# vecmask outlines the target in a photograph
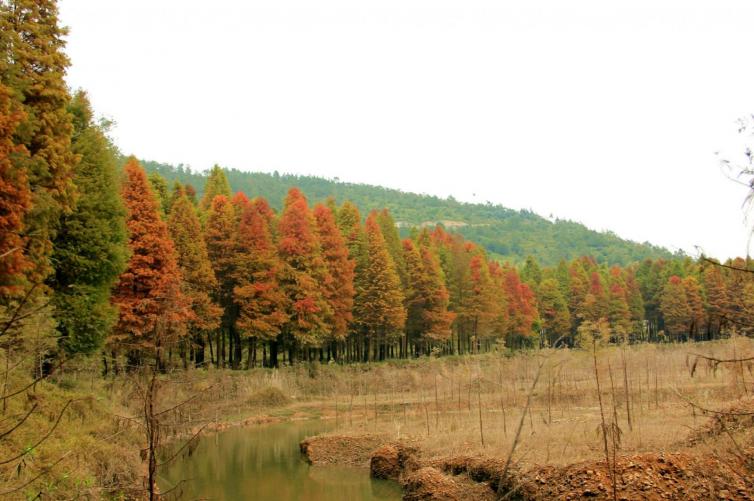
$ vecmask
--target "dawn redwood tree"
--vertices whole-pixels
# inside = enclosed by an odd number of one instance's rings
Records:
[[[113,296],[113,302],[119,309],[119,318],[108,342],[115,349],[126,351],[130,364],[141,364],[144,352],[154,353],[158,365],[162,364],[164,350],[175,344],[185,322],[193,318],[189,303],[181,291],[181,278],[173,243],[169,236],[167,226],[160,216],[158,207],[144,171],[137,161],[132,156],[124,167],[125,177],[122,194],[127,212],[126,223],[129,237],[128,244],[131,254],[126,270],[121,274]]]
[[[24,220],[31,207],[32,194],[23,162],[28,153],[25,147],[14,143],[13,138],[16,128],[24,117],[19,105],[11,100],[9,90],[0,83],[0,257],[0,298],[8,298],[19,295],[23,289],[26,274],[33,266],[25,251],[28,238],[24,233]]]
[[[645,330],[644,327],[645,317],[644,300],[641,293],[640,287],[636,278],[634,268],[632,267],[626,270],[626,295],[630,313],[633,333],[643,336]],[[644,339],[642,336],[640,339]]]
[[[492,331],[492,325],[497,316],[496,308],[498,304],[495,297],[495,292],[489,272],[487,260],[481,251],[475,246],[468,248],[471,255],[468,266],[468,275],[467,288],[458,310],[457,322],[459,327],[468,337],[471,342],[470,347],[472,351],[480,351],[482,340],[488,338]]]
[[[429,352],[430,347],[436,344],[450,341],[452,325],[455,315],[448,311],[449,301],[449,296],[438,260],[430,248],[425,245],[416,245],[411,239],[404,239],[403,244],[403,252],[407,275],[408,287],[405,291],[406,321],[406,346],[403,350],[406,354],[409,343],[413,344],[415,353],[419,355],[419,345],[423,343],[425,354]]]
[[[579,324],[586,319],[587,315],[584,306],[589,286],[589,278],[580,260],[573,260],[569,267],[569,292],[567,298],[572,325],[571,332],[575,335]]]
[[[694,339],[698,339],[699,333],[703,330],[706,323],[706,318],[704,304],[703,292],[699,283],[695,276],[687,276],[683,281],[683,286],[686,296],[690,312],[691,323],[689,327],[689,333]]]
[[[249,341],[249,356],[247,360],[247,368],[255,363],[256,340],[270,343],[270,366],[277,367],[278,339],[282,327],[287,321],[288,299],[281,287],[279,279],[283,271],[283,264],[278,256],[271,228],[272,221],[270,208],[265,199],[259,198],[244,206],[240,219],[237,240],[236,284],[233,295],[239,313],[238,329]]]
[[[168,224],[168,228],[176,249],[178,264],[183,278],[182,291],[190,303],[194,315],[187,325],[190,336],[189,341],[193,342],[190,350],[192,359],[197,366],[203,366],[205,358],[205,334],[218,329],[222,309],[212,301],[210,294],[216,287],[217,283],[209,257],[196,209],[181,189],[180,196],[172,202]],[[181,353],[185,360],[186,350],[182,349]]]
[[[234,209],[236,217],[239,221],[243,213],[246,208],[250,207],[251,202],[246,195],[242,192],[236,192],[231,199],[231,203]]]
[[[407,286],[407,276],[406,265],[404,261],[403,248],[396,223],[388,209],[385,208],[377,213],[377,220],[386,243],[386,246],[393,260],[397,272],[401,281],[402,288],[405,289]]]
[[[199,203],[199,207],[202,213],[209,211],[216,196],[220,195],[230,199],[231,195],[231,189],[225,173],[224,169],[218,165],[214,165],[209,174],[205,185],[203,195]]]
[[[333,311],[327,299],[326,290],[332,279],[323,258],[314,220],[305,197],[298,188],[292,188],[288,193],[278,227],[279,236],[278,253],[284,265],[281,277],[281,286],[288,300],[287,320],[283,330],[290,345],[289,355],[293,355],[298,348],[309,348],[320,347],[322,342],[332,330],[333,320]]]
[[[548,278],[541,281],[538,288],[538,309],[541,320],[541,328],[549,346],[553,346],[556,341],[561,338],[568,339],[571,327],[571,321],[567,303],[561,292],[558,281],[552,278]]]
[[[493,283],[497,313],[495,318],[492,323],[492,331],[497,343],[504,343],[509,327],[509,319],[508,302],[505,284],[505,273],[503,267],[497,261],[490,261],[488,264],[490,276]]]
[[[331,334],[332,339],[339,342],[345,341],[348,332],[348,327],[353,319],[352,312],[353,308],[355,291],[354,286],[355,262],[349,255],[349,251],[345,241],[337,226],[334,215],[331,209],[325,205],[318,203],[313,212],[316,223],[321,246],[322,255],[326,263],[331,280],[326,285],[326,295],[333,311],[333,326]]]
[[[688,302],[682,279],[674,274],[668,280],[661,294],[660,303],[660,308],[663,316],[666,335],[673,340],[679,340],[688,334],[692,315]]]
[[[378,350],[377,356],[380,360],[385,358],[388,345],[398,339],[405,324],[406,312],[403,306],[404,297],[400,285],[400,279],[396,271],[380,229],[376,212],[372,212],[366,220],[365,231],[365,256],[362,274],[357,274],[356,287],[356,296],[354,308],[354,318],[359,328],[365,335],[365,344],[363,352],[364,361],[368,361],[370,351]]]
[[[702,275],[702,281],[706,295],[706,305],[708,321],[707,332],[708,339],[711,339],[719,335],[725,324],[728,301],[728,290],[722,274],[721,267],[716,265],[709,265],[704,268]]]
[[[152,172],[148,174],[148,181],[157,201],[161,216],[165,219],[169,213],[170,199],[170,195],[167,181],[163,176],[156,172]]]
[[[215,354],[210,342],[210,356],[215,359],[216,367],[225,367],[226,361],[225,339],[227,333],[234,329],[237,318],[237,307],[233,299],[233,292],[236,285],[236,245],[237,221],[234,208],[226,196],[217,194],[212,201],[209,210],[206,214],[206,221],[204,229],[204,237],[208,254],[217,282],[217,286],[213,292],[214,301],[223,309],[221,329],[216,332]]]
[[[522,346],[530,341],[535,321],[537,320],[538,316],[534,294],[528,286],[521,281],[520,277],[515,269],[511,267],[507,267],[504,272],[504,285],[507,301],[509,323],[508,338],[507,346]]]
[[[14,131],[14,145],[26,147],[29,156],[17,155],[10,157],[16,171],[24,170],[32,195],[32,202],[24,216],[24,228],[26,256],[34,266],[26,272],[32,283],[39,284],[54,270],[51,260],[52,244],[60,215],[72,208],[76,192],[72,180],[77,159],[71,148],[72,120],[67,108],[70,98],[64,77],[70,62],[64,52],[66,29],[59,24],[57,3],[53,0],[10,0],[0,3],[0,43],[3,53],[0,63],[0,83],[10,90],[13,101],[19,105],[23,115],[15,115],[22,121]]]
[[[118,312],[110,303],[111,290],[125,268],[127,258],[125,218],[126,214],[120,194],[120,183],[116,150],[107,137],[105,128],[94,121],[91,106],[85,92],[79,91],[75,95],[69,107],[74,123],[73,150],[80,160],[75,167],[74,181],[80,193],[72,210],[61,217],[54,245],[53,258],[55,273],[47,280],[53,291],[54,314],[61,345],[68,354],[91,354],[102,347],[106,337],[117,320]]]

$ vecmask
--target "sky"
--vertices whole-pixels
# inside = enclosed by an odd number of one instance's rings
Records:
[[[116,121],[113,138],[124,153],[172,164],[184,163],[201,172],[214,164],[246,170],[317,175],[476,202],[490,202],[580,222],[598,230],[610,230],[623,237],[722,258],[746,254],[749,231],[742,204],[748,188],[730,180],[720,168],[720,159],[741,160],[746,139],[737,132],[736,119],[754,112],[754,66],[751,62],[751,27],[754,23],[754,2],[677,0],[496,0],[279,0],[259,1],[201,0],[60,0],[61,22],[70,28],[67,51],[72,62],[67,79],[70,86],[87,90],[97,112]]]

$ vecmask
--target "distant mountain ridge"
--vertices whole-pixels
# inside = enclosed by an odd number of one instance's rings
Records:
[[[453,199],[405,192],[373,185],[351,183],[317,177],[274,173],[246,172],[235,169],[225,169],[233,191],[243,191],[249,197],[264,196],[274,208],[280,209],[287,192],[293,186],[299,187],[313,204],[333,196],[339,204],[348,199],[357,205],[364,215],[373,209],[389,208],[404,234],[413,226],[432,226],[440,222],[450,231],[455,231],[485,247],[493,257],[519,264],[530,254],[544,265],[556,265],[561,258],[567,260],[584,255],[591,255],[600,262],[624,265],[647,258],[671,258],[677,255],[662,247],[647,243],[640,243],[624,239],[611,232],[598,232],[576,222],[558,219],[551,221],[528,210],[513,210],[500,205],[464,203]],[[175,166],[152,161],[142,161],[146,171],[159,173],[171,183],[175,180],[193,185],[200,197],[206,178],[205,173],[193,171],[181,165]]]

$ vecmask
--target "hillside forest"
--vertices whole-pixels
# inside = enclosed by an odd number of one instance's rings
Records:
[[[577,222],[554,218],[546,219],[529,210],[518,211],[490,203],[476,204],[459,202],[452,197],[445,199],[376,186],[343,182],[338,179],[331,180],[310,176],[242,171],[237,169],[226,169],[226,176],[234,190],[244,192],[248,197],[265,196],[276,210],[281,210],[287,191],[294,186],[300,188],[313,203],[324,202],[330,197],[353,202],[364,215],[374,208],[388,207],[400,229],[401,236],[408,236],[411,227],[431,227],[441,224],[484,247],[491,258],[520,265],[530,256],[543,265],[554,266],[562,259],[570,260],[585,255],[593,256],[598,262],[625,265],[646,259],[684,257],[680,251],[674,253],[649,243],[638,243],[622,239],[613,233],[594,231]],[[194,186],[201,197],[209,172],[196,172],[184,165],[174,166],[153,161],[141,160],[146,172],[159,174],[170,183],[176,181]]]

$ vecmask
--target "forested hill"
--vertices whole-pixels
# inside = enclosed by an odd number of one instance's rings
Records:
[[[250,197],[263,195],[274,208],[280,209],[289,187],[297,186],[315,203],[333,195],[339,203],[348,199],[356,204],[364,215],[371,209],[387,207],[404,230],[410,226],[431,225],[441,221],[448,230],[460,232],[465,237],[482,245],[495,257],[519,264],[529,255],[537,258],[542,265],[554,265],[561,259],[570,259],[584,255],[591,255],[601,262],[623,265],[646,258],[667,258],[673,256],[668,250],[648,243],[639,243],[623,239],[610,232],[597,232],[575,222],[564,220],[550,221],[530,211],[509,209],[499,205],[462,203],[451,198],[445,199],[376,186],[350,183],[316,177],[241,171],[228,168],[227,175],[233,191],[241,191]],[[150,161],[142,161],[147,172],[157,172],[171,182],[175,180],[193,185],[200,196],[206,179],[205,174],[192,171],[182,166],[173,166]]]

